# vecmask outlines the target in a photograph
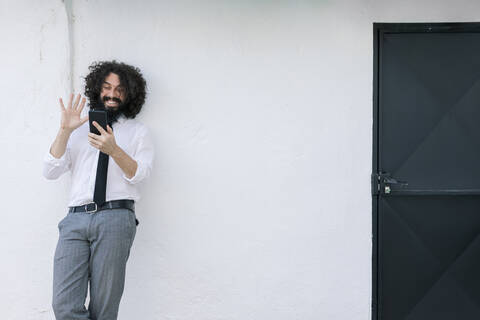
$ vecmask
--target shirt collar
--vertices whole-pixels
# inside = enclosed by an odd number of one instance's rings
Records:
[[[125,117],[126,116],[122,114],[122,116],[121,114],[117,120],[117,122],[122,124],[123,123],[128,119]]]

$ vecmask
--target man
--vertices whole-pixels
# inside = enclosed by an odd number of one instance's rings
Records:
[[[43,174],[46,179],[56,179],[69,170],[71,174],[71,187],[68,213],[58,224],[59,238],[54,257],[53,288],[52,306],[57,320],[89,319],[94,320],[116,320],[124,285],[126,265],[136,232],[137,224],[133,203],[140,199],[139,186],[150,174],[155,153],[148,128],[133,118],[141,111],[146,95],[146,83],[138,68],[114,61],[93,63],[89,68],[90,72],[86,78],[85,95],[90,99],[90,108],[106,111],[109,125],[105,131],[98,123],[92,122],[101,135],[90,133],[88,116],[80,118],[86,99],[71,94],[67,108],[60,97],[61,124],[58,134],[44,160]],[[87,309],[85,304],[88,283],[90,283],[90,301]]]

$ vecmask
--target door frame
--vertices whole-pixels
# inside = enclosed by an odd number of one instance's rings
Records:
[[[383,34],[388,33],[444,33],[469,32],[480,33],[480,22],[463,22],[459,23],[451,22],[449,23],[373,23],[373,127],[373,141],[371,187],[372,203],[372,295],[371,308],[372,320],[378,320],[381,313],[381,305],[378,300],[381,292],[379,285],[381,277],[381,270],[378,265],[379,263],[378,254],[381,244],[378,240],[378,213],[379,199],[380,195],[374,190],[379,187],[374,179],[379,171],[380,157],[379,153],[380,145],[379,138],[381,130],[381,124],[379,121],[382,111],[379,104],[380,90],[379,91],[382,56],[380,49],[382,44]]]

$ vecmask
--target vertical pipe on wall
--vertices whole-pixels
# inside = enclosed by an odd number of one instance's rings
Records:
[[[72,0],[61,0],[64,4],[67,17],[68,27],[68,37],[69,45],[68,43],[69,48],[68,49],[69,55],[68,59],[69,63],[69,80],[70,92],[74,92],[74,36],[73,38],[74,32],[74,19],[72,5],[73,7]]]

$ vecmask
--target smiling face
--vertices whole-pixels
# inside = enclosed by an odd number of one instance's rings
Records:
[[[125,87],[121,84],[120,79],[118,75],[114,73],[110,73],[105,79],[102,85],[100,96],[100,102],[101,100],[106,108],[113,109],[115,110],[125,102],[126,94]]]

